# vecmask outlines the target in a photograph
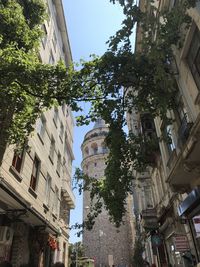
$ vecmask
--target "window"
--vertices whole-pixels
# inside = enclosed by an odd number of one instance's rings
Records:
[[[56,48],[57,40],[56,35],[54,30],[53,35],[53,39],[52,40],[55,52],[56,52]]]
[[[64,116],[65,114],[66,104],[64,102],[62,105],[62,109]]]
[[[58,108],[55,107],[54,110],[54,115],[53,120],[57,128],[57,126],[59,116],[58,112]]]
[[[62,141],[63,141],[64,129],[63,123],[61,121],[60,128],[60,132],[59,136]]]
[[[188,51],[187,58],[187,60],[189,67],[194,79],[197,86],[200,91],[200,32],[196,26],[196,28],[194,32],[190,47]]]
[[[44,136],[46,127],[46,120],[43,116],[37,120],[36,126],[36,130],[38,134],[42,141],[43,141]]]
[[[43,34],[42,41],[43,48],[45,49],[45,48],[47,41],[47,30],[45,24],[43,24],[42,27]]]
[[[91,146],[92,150],[94,155],[98,153],[98,147],[96,143],[93,143]]]
[[[53,65],[55,62],[55,61],[52,51],[50,53],[49,60],[49,64]]]
[[[47,206],[51,206],[49,205],[50,203],[50,199],[51,185],[52,180],[50,176],[48,174],[46,180],[45,195],[45,203]]]
[[[14,152],[14,154],[12,162],[12,166],[16,169],[19,174],[22,168],[22,164],[24,152],[23,150],[21,153]]]
[[[89,150],[87,146],[85,149],[85,155],[88,156],[89,154]]]
[[[178,132],[178,145],[180,146],[184,144],[188,137],[192,126],[192,123],[189,118],[188,113],[185,106],[181,95],[179,94],[177,94],[175,99],[176,103],[176,108],[174,111],[175,116],[178,127],[179,127]]]
[[[166,144],[169,154],[171,154],[175,149],[176,148],[175,145],[172,134],[172,125],[167,125],[165,128],[165,133],[164,133],[166,140]]]
[[[36,155],[33,162],[32,176],[31,174],[31,177],[30,186],[35,192],[37,184],[39,175],[40,167],[40,161],[37,157]]]
[[[50,21],[51,15],[51,13],[48,3],[46,3],[46,10],[47,16],[47,20],[48,26]]]
[[[175,115],[177,119],[178,124],[181,125],[182,121],[185,120],[188,122],[189,122],[189,117],[188,119],[187,111],[182,100],[182,98],[180,94],[176,95],[175,101],[176,103]]]
[[[153,208],[153,201],[151,189],[150,187],[144,187],[145,204],[145,208]]]
[[[55,189],[54,202],[53,211],[57,216],[59,214],[58,210],[59,212],[59,190],[55,185]]]
[[[105,142],[104,141],[101,145],[102,149],[102,153],[107,153],[108,151],[108,149]]]
[[[61,166],[61,155],[62,154],[58,153],[57,166],[57,172],[60,176]]]
[[[55,141],[52,135],[51,140],[50,147],[49,156],[53,164],[55,149]]]

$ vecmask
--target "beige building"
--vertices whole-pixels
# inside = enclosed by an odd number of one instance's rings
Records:
[[[104,208],[101,213],[95,220],[95,225],[91,231],[84,230],[83,237],[83,245],[85,256],[94,259],[95,263],[95,266],[126,266],[130,264],[133,235],[133,219],[131,210],[129,208],[124,220],[125,224],[118,228],[117,228],[109,221],[109,217],[107,212]],[[87,133],[82,144],[82,152],[83,156],[82,167],[84,173],[93,178],[98,179],[104,176],[104,172],[106,165],[106,158],[108,154],[108,150],[105,145],[104,140],[108,132],[108,128],[102,119],[97,119],[97,120],[92,130]],[[85,191],[83,197],[83,219],[85,219],[88,213],[91,204],[90,193],[89,191]],[[131,206],[130,199],[127,200],[127,207]]]
[[[73,143],[73,129],[74,125],[72,113],[69,107],[64,104],[43,113],[36,123],[34,132],[31,136],[28,142],[29,148],[24,150],[20,155],[14,154],[14,147],[8,147],[4,156],[3,162],[0,173],[0,262],[6,259],[11,261],[14,267],[18,267],[22,263],[28,263],[28,266],[39,267],[49,267],[54,261],[61,261],[68,265],[68,249],[69,229],[70,209],[74,208],[75,199],[71,187],[71,180],[72,162],[74,158],[72,149]],[[48,20],[42,25],[44,32],[44,36],[41,43],[40,54],[41,61],[45,63],[54,64],[62,58],[67,66],[72,59],[67,31],[62,4],[62,0],[48,0],[47,4],[49,16]]]
[[[136,191],[135,204],[139,216],[140,230],[142,234],[145,247],[144,257],[151,263],[156,263],[156,266],[182,266],[180,267],[195,266],[200,262],[200,134],[200,111],[199,100],[200,80],[199,63],[200,41],[200,5],[197,0],[196,6],[188,11],[192,19],[192,23],[186,34],[182,48],[174,48],[174,52],[177,71],[175,76],[177,85],[177,95],[175,96],[177,103],[176,109],[169,111],[168,116],[174,120],[170,125],[165,126],[159,117],[152,121],[150,125],[145,118],[151,114],[137,114],[128,116],[128,121],[129,129],[133,131],[137,130],[144,133],[150,130],[158,135],[158,137],[162,137],[162,133],[168,133],[171,137],[171,143],[168,143],[161,138],[159,143],[159,150],[151,154],[155,161],[154,167],[149,167],[145,173],[136,174],[135,191]],[[175,6],[178,1],[169,0],[154,1],[154,5],[157,5],[159,12],[165,8],[169,9]],[[142,31],[138,26],[136,50],[141,48],[139,43],[142,38]],[[151,1],[140,0],[140,7],[144,10]]]

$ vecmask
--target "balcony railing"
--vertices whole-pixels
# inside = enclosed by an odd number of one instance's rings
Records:
[[[141,215],[142,219],[142,223],[143,227],[147,230],[151,230],[159,228],[158,227],[158,225],[157,212],[155,208],[147,208],[143,210],[142,209]]]
[[[70,184],[67,179],[62,179],[62,192],[64,197],[68,203],[68,206],[69,204],[70,208],[74,208],[75,206],[75,197],[72,191],[71,185]]]
[[[192,122],[188,122],[187,119],[186,115],[185,115],[182,120],[181,123],[181,124],[178,131],[179,140],[178,143],[179,146],[183,145],[187,140],[189,136],[190,131],[193,124]]]

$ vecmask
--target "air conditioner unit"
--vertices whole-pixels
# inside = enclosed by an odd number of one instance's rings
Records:
[[[12,242],[14,232],[13,229],[7,226],[0,226],[0,244],[5,245],[10,245]]]

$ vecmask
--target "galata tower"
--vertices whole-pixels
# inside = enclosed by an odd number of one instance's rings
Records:
[[[130,265],[130,254],[132,239],[131,228],[130,224],[130,220],[125,218],[126,222],[120,228],[116,228],[109,220],[108,213],[104,209],[101,214],[96,218],[94,228],[90,231],[84,230],[83,237],[83,243],[84,253],[86,257],[94,259],[95,267],[115,266],[124,267]],[[97,120],[92,130],[85,135],[84,140],[81,147],[82,151],[83,159],[82,164],[82,168],[85,174],[96,179],[101,178],[104,174],[104,170],[106,166],[106,158],[108,154],[108,150],[105,145],[104,140],[108,132],[108,128],[105,123],[102,119],[97,119]],[[85,219],[89,210],[90,204],[91,202],[89,192],[85,190],[83,197],[83,219]]]

